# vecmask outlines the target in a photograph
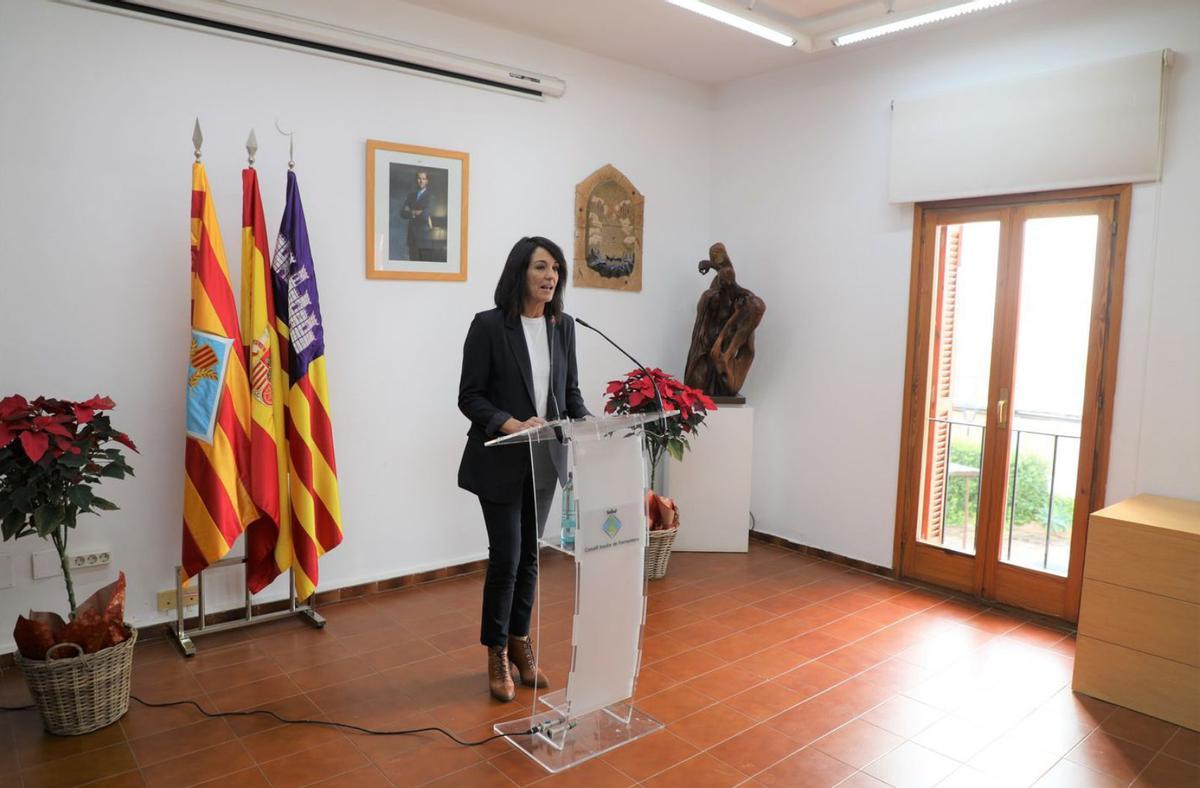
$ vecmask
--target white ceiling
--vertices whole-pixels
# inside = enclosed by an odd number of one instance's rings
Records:
[[[703,84],[717,85],[741,78],[798,64],[814,56],[797,47],[786,48],[659,0],[407,0],[416,5],[522,33]],[[884,20],[889,3],[883,0],[757,0],[753,13],[772,17],[795,29],[819,34]],[[938,5],[937,0],[894,0],[890,3],[897,12]],[[1003,11],[1003,7],[970,15],[979,18]],[[751,0],[742,0],[741,6],[752,5]]]

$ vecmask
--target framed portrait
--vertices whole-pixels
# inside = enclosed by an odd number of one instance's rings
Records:
[[[467,280],[468,189],[469,154],[462,152],[367,140],[366,276],[373,279]]]

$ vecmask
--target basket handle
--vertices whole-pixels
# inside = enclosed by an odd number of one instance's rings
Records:
[[[63,646],[74,648],[78,652],[70,657],[61,657],[64,658],[76,658],[84,655],[84,649],[76,643],[70,642],[63,642],[52,645],[46,652],[45,659],[48,662],[53,659],[52,654],[58,649]]]

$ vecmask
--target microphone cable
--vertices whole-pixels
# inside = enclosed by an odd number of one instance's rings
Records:
[[[551,727],[546,723],[540,723],[525,731],[495,735],[476,741],[464,741],[446,729],[435,726],[394,730],[378,730],[343,722],[306,719],[291,719],[283,717],[273,711],[264,709],[222,712],[210,712],[193,700],[168,701],[155,703],[130,695],[130,699],[146,707],[155,708],[190,705],[207,718],[265,716],[272,718],[281,723],[291,725],[314,725],[351,730],[373,736],[388,736],[413,735],[429,732],[440,733],[461,746],[472,747],[480,746],[501,738],[536,735]],[[15,712],[30,710],[36,707],[32,705],[17,707],[0,707],[0,711]],[[568,723],[569,728],[574,727],[574,723]]]

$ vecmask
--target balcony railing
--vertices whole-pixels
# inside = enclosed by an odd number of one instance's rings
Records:
[[[1079,446],[1079,418],[1018,412],[1013,415],[1017,423],[1046,422],[1045,429],[1013,429],[1008,471],[1001,561],[1063,575],[1067,572]],[[931,423],[947,425],[949,453],[941,500],[942,528],[933,538],[924,541],[973,554],[980,491],[979,479],[983,461],[985,424],[951,418],[929,419]],[[1055,500],[1055,485],[1070,478],[1069,488]],[[975,482],[972,496],[971,480]]]

